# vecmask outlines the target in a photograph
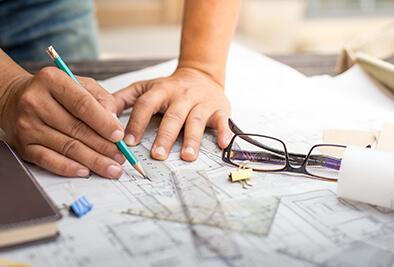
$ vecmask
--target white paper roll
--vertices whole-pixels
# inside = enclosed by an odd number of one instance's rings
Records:
[[[389,208],[394,209],[394,153],[390,152],[352,146],[348,146],[344,153],[339,174],[337,189],[338,196],[349,199]]]

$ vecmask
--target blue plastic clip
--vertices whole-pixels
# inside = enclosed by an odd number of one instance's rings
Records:
[[[70,207],[70,211],[74,213],[76,216],[81,217],[92,209],[93,205],[87,200],[85,196],[80,196],[76,191],[73,183],[71,181],[69,182],[64,184],[64,186],[70,193],[74,199],[74,201],[71,205]]]

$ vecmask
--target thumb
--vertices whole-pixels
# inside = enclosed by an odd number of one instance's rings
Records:
[[[113,94],[114,99],[115,98],[117,105],[117,115],[120,115],[124,110],[129,108],[133,106],[137,100],[144,92],[144,82],[137,82]]]

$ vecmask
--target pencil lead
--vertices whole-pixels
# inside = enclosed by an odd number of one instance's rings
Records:
[[[144,178],[150,181],[151,183],[152,181],[149,177],[145,175]]]

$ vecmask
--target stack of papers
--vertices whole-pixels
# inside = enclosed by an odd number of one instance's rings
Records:
[[[273,222],[268,235],[259,235],[240,231],[231,233],[242,257],[235,259],[212,258],[201,259],[195,249],[190,229],[184,223],[162,220],[158,217],[124,214],[115,211],[135,208],[145,215],[153,206],[163,213],[168,212],[166,206],[176,198],[173,182],[164,174],[155,174],[152,183],[144,179],[128,164],[124,164],[124,175],[118,180],[108,180],[94,175],[88,179],[77,178],[73,179],[76,189],[95,205],[95,209],[80,219],[71,216],[65,211],[59,225],[61,235],[56,242],[0,253],[0,258],[26,262],[35,265],[62,266],[229,266],[236,265],[257,266],[313,266],[318,265],[353,266],[392,266],[394,262],[394,212],[365,204],[339,199],[336,194],[336,183],[320,181],[281,173],[255,173],[249,182],[253,185],[253,189],[245,190],[237,183],[228,182],[227,174],[235,168],[222,165],[214,131],[207,130],[202,141],[202,148],[198,160],[192,163],[183,162],[179,158],[181,139],[176,142],[168,159],[163,164],[171,170],[190,168],[199,169],[202,176],[210,181],[218,199],[223,202],[240,199],[256,200],[271,196],[282,197],[275,218],[270,211],[262,220],[269,218]],[[289,152],[306,153],[312,145],[323,142],[323,129],[377,130],[393,115],[394,101],[391,95],[357,66],[336,77],[325,76],[307,77],[291,68],[234,43],[230,51],[227,70],[226,93],[232,104],[232,118],[243,131],[268,135],[282,139],[288,146]],[[118,76],[101,82],[111,93],[123,88],[134,82],[169,75],[176,69],[177,60],[171,61],[139,71]],[[33,173],[43,187],[58,205],[72,201],[62,185],[69,179],[56,176],[35,166],[29,166]],[[158,122],[156,117],[147,130],[140,145],[132,150],[136,156],[153,164],[158,164],[149,158],[149,149],[154,140]],[[129,110],[120,117],[123,127],[128,122]]]

